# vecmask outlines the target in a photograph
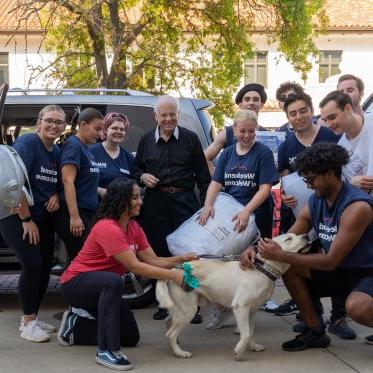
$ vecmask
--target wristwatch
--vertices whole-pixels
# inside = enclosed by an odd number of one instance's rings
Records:
[[[22,219],[21,220],[22,223],[27,222],[29,222],[33,219],[31,218],[33,217],[30,216],[26,217]]]

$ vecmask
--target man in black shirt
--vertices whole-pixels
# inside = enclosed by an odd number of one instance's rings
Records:
[[[199,209],[200,205],[194,192],[194,187],[196,182],[200,192],[200,197],[203,204],[208,186],[211,179],[200,141],[195,133],[178,125],[179,103],[177,99],[170,96],[161,96],[157,101],[155,107],[155,115],[158,126],[146,134],[140,141],[134,164],[134,176],[141,184],[146,186],[144,202],[142,209],[142,224],[150,244],[159,256],[170,256],[165,237],[172,232]]]
[[[141,214],[141,224],[152,247],[158,255],[164,257],[171,256],[167,246],[166,237],[175,230],[185,221],[193,215],[201,206],[195,194],[194,189],[196,182],[200,192],[200,198],[203,206],[208,186],[211,180],[207,164],[200,141],[195,133],[185,128],[178,126],[179,103],[176,98],[169,96],[160,96],[156,102],[155,107],[155,116],[158,126],[144,135],[140,141],[134,163],[134,175],[141,185],[146,186],[144,201]],[[168,316],[166,310],[160,309],[153,315],[154,319],[163,319]],[[203,322],[201,316],[197,313],[192,322],[197,323]]]

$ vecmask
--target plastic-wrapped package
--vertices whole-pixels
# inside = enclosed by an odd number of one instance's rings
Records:
[[[226,255],[241,254],[258,236],[259,232],[255,222],[255,215],[251,215],[246,229],[240,233],[234,230],[235,222],[231,221],[234,215],[241,211],[244,207],[231,196],[225,193],[219,193],[215,201],[214,206],[215,213],[213,218],[209,218],[205,226],[203,226],[198,223],[200,216],[201,210],[195,213],[191,218],[186,221],[175,231],[167,236],[167,242],[170,252],[174,255],[180,255],[190,252],[194,252],[198,254]]]
[[[25,184],[29,186],[27,171],[22,159],[14,149],[5,145],[0,145],[0,219],[4,218],[10,215],[9,210],[19,205],[23,193],[24,193],[30,206],[33,206],[33,196],[30,187],[29,188],[30,194],[24,186]]]

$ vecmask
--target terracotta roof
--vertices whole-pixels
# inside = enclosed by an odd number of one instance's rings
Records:
[[[12,32],[16,31],[23,32],[27,31],[30,32],[42,32],[42,31],[37,15],[32,15],[27,21],[21,21],[19,25],[18,24],[17,6],[17,0],[0,0],[0,32]]]
[[[335,30],[346,31],[351,30],[373,31],[373,0],[326,0],[325,10],[329,20],[328,30]],[[17,26],[17,13],[16,6],[17,0],[0,0],[0,32],[10,32],[15,30]],[[250,9],[250,14],[253,20],[255,20],[257,31],[269,28],[271,22],[266,15],[255,9]],[[39,21],[36,15],[32,15],[27,22],[22,22],[20,26],[17,30],[21,32],[27,31],[32,32],[42,32]]]

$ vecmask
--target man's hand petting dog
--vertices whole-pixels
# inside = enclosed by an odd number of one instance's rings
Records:
[[[280,245],[271,239],[267,238],[263,239],[261,238],[258,243],[258,251],[261,256],[265,259],[271,260],[282,261],[284,251],[282,250]]]
[[[253,246],[249,246],[242,254],[240,257],[240,262],[239,260],[240,268],[244,270],[250,269],[254,269],[255,267],[256,250],[255,249]]]

